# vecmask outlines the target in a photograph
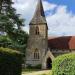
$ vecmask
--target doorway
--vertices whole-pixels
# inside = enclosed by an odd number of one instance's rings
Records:
[[[47,57],[46,65],[47,70],[48,69],[52,69],[52,61],[50,57],[48,59]]]

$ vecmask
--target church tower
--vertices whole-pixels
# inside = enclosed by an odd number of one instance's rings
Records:
[[[48,50],[48,28],[45,16],[43,8],[42,1],[40,0],[38,0],[37,7],[33,17],[29,25],[30,30],[29,31],[29,38],[27,47],[26,52],[26,65],[28,66],[29,65],[33,66],[42,65],[43,66],[42,62],[43,64],[43,60],[47,50]]]

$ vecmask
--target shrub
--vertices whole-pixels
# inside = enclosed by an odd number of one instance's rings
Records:
[[[59,56],[56,58],[55,59],[53,62],[52,68],[52,72],[53,74],[51,75],[75,75],[75,54],[73,53],[68,53],[70,54],[66,54]]]
[[[6,48],[2,48],[1,46],[0,51],[0,75],[21,75],[21,73],[22,65],[21,67],[22,61],[22,54],[20,52],[10,49]]]
[[[33,67],[35,69],[41,69],[41,64],[39,64]]]
[[[32,68],[31,64],[28,64],[26,68],[31,69],[32,69]]]
[[[40,64],[33,66],[30,64],[28,64],[26,68],[31,69],[41,69],[41,64]]]

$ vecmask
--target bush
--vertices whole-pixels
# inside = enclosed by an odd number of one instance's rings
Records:
[[[21,66],[22,62],[22,54],[19,52],[11,49],[5,48],[0,48],[0,75],[21,75],[22,65]]]
[[[41,69],[41,64],[39,64],[33,67],[35,69]]]
[[[52,68],[52,72],[53,74],[51,75],[75,75],[75,54],[73,53],[69,53],[71,54],[65,54],[61,56],[59,56],[56,58],[55,59],[53,62]]]
[[[28,69],[32,69],[32,68],[31,64],[28,64],[26,68]]]
[[[28,64],[26,68],[31,69],[41,69],[41,64],[35,65],[37,66],[33,66],[30,64]]]

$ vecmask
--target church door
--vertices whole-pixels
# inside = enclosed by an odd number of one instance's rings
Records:
[[[48,59],[47,57],[46,65],[47,69],[52,69],[52,61],[50,57]]]

